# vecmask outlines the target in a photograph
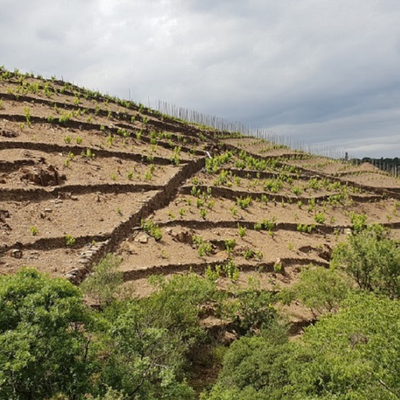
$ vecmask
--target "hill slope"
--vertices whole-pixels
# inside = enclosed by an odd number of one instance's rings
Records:
[[[218,132],[169,117],[130,102],[106,96],[61,81],[44,79],[1,70],[0,91],[0,273],[13,273],[26,264],[56,276],[63,276],[75,283],[82,281],[93,266],[109,252],[117,253],[123,260],[121,266],[126,284],[134,287],[139,296],[147,292],[146,278],[152,273],[171,274],[192,270],[200,274],[219,273],[222,286],[233,280],[245,285],[249,276],[256,276],[265,288],[278,290],[294,281],[303,265],[311,264],[328,266],[332,246],[357,223],[379,223],[392,228],[392,237],[399,238],[400,218],[399,213],[400,181],[366,164],[356,167],[343,162],[302,153],[258,139],[225,132]]]

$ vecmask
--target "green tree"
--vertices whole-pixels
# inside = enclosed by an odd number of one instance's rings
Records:
[[[192,274],[185,276],[177,275],[168,280],[159,276],[152,279],[156,291],[146,299],[117,302],[113,302],[110,307],[106,308],[99,318],[103,318],[103,341],[99,347],[99,352],[108,354],[103,359],[99,381],[103,385],[122,390],[128,398],[140,399],[190,400],[194,398],[194,392],[185,379],[187,365],[191,350],[206,340],[206,331],[199,325],[200,306],[206,302],[213,302],[216,294],[215,284]]]
[[[99,383],[102,387],[106,386],[121,389],[127,398],[136,400],[143,399],[166,399],[192,400],[194,393],[184,379],[183,367],[185,362],[185,347],[180,337],[170,333],[167,329],[154,327],[147,309],[138,302],[133,302],[124,306],[117,318],[110,321],[101,347],[107,355],[101,368]]]
[[[384,293],[393,298],[398,298],[400,295],[400,248],[397,242],[387,237],[382,227],[377,225],[368,228],[349,236],[347,243],[342,243],[333,251],[332,260],[332,265],[343,269],[354,279],[361,289],[375,291]]]
[[[64,393],[74,399],[87,388],[90,365],[87,360],[89,340],[83,327],[89,317],[83,304],[80,290],[64,279],[52,279],[32,269],[23,269],[14,275],[0,277],[0,398],[20,400],[49,398],[57,393]]]

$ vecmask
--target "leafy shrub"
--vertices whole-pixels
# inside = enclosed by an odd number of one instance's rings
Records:
[[[399,244],[386,236],[383,227],[376,225],[362,230],[349,236],[346,243],[342,243],[333,251],[332,260],[332,265],[341,268],[349,274],[356,282],[361,289],[373,291],[382,292],[388,295],[392,298],[398,298],[400,295],[400,251]]]
[[[0,398],[13,400],[49,398],[60,391],[73,398],[87,390],[90,366],[86,359],[87,338],[85,332],[77,327],[88,321],[88,316],[83,304],[80,290],[64,279],[52,279],[32,269],[23,269],[14,275],[0,276]]]
[[[353,225],[353,229],[355,232],[359,232],[366,228],[367,227],[366,222],[367,218],[365,214],[357,214],[352,211],[351,210],[350,216],[350,220]]]
[[[288,343],[282,330],[280,336],[273,333],[273,323],[263,336],[243,337],[232,344],[224,357],[223,368],[216,384],[208,394],[204,393],[201,400],[219,400],[224,399],[255,400],[352,399],[393,399],[400,390],[400,368],[397,355],[400,351],[400,303],[366,293],[357,293],[348,297],[342,304],[342,308],[338,313],[323,318],[314,325],[307,328],[303,338]]]
[[[314,315],[320,314],[326,312],[330,312],[339,306],[341,302],[345,299],[349,292],[351,285],[338,271],[321,267],[313,267],[300,272],[300,280],[289,288],[281,292],[280,297],[285,303],[289,303],[295,299],[299,300],[305,305],[310,308]]]
[[[101,304],[109,304],[115,298],[117,291],[123,280],[123,273],[117,270],[122,260],[119,258],[112,254],[107,254],[105,258],[93,267],[93,271],[85,280],[82,284],[81,287],[84,292],[93,297]]]

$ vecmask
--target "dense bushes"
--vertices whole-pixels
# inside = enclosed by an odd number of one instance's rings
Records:
[[[314,268],[305,269],[300,275],[300,281],[280,294],[281,300],[288,303],[295,299],[310,307],[319,318],[318,322],[307,328],[301,339],[291,342],[287,341],[286,334],[271,336],[271,329],[262,331],[262,335],[253,337],[242,337],[231,346],[224,359],[222,371],[217,382],[209,393],[203,393],[202,400],[274,400],[349,399],[353,400],[376,399],[400,399],[400,304],[397,299],[400,293],[400,252],[398,243],[390,238],[381,226],[368,227],[362,224],[348,238],[347,242],[341,244],[334,250],[330,269]]]
[[[375,225],[362,230],[355,234],[350,235],[347,242],[339,245],[333,252],[332,265],[342,269],[348,273],[356,282],[361,289],[374,291],[386,294],[392,298],[398,298],[400,295],[400,248],[397,242],[387,237],[386,233],[381,226]]]
[[[200,304],[210,299],[215,291],[213,283],[193,275],[173,277],[168,283],[159,278],[157,291],[147,299],[119,301],[115,300],[98,312],[92,311],[84,306],[81,291],[65,280],[49,278],[31,269],[25,269],[12,276],[0,276],[0,399],[79,399],[83,398],[110,399],[193,399],[194,393],[186,381],[187,358],[192,348],[205,339],[206,335],[199,323]],[[104,278],[104,268],[98,269]],[[113,297],[108,292],[107,303]]]
[[[297,299],[313,310],[319,321],[306,329],[304,336],[295,341],[289,341],[286,330],[274,305],[277,296],[263,290],[255,280],[245,289],[230,288],[224,292],[218,291],[215,281],[192,274],[152,278],[155,290],[149,297],[140,300],[121,296],[121,276],[117,268],[119,260],[109,255],[96,267],[82,288],[101,305],[97,311],[84,306],[82,290],[61,279],[52,279],[31,269],[24,269],[13,276],[0,276],[0,398],[15,400],[86,400],[193,400],[196,394],[188,382],[194,354],[203,346],[213,346],[200,323],[200,316],[211,312],[227,321],[240,337],[226,352],[217,382],[201,395],[202,400],[229,400],[378,399],[387,400],[400,398],[400,324],[399,281],[400,256],[397,242],[390,239],[380,226],[359,229],[333,251],[332,269],[311,267],[300,272],[300,281],[277,297],[285,302]]]
[[[291,342],[263,336],[241,338],[232,345],[225,356],[223,370],[217,383],[208,395],[203,395],[202,400],[219,400],[338,399],[395,399],[399,397],[400,389],[400,308],[399,302],[376,296],[371,293],[357,293],[349,296],[339,314],[331,314],[323,318],[314,326],[309,327],[301,340]]]

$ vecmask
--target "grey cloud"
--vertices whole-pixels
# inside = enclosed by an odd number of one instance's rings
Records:
[[[39,0],[35,2],[20,0],[3,0],[7,3],[0,17],[0,52],[4,64],[11,69],[15,67],[47,75],[57,75],[89,87],[127,98],[130,89],[133,99],[147,103],[148,99],[161,99],[202,112],[240,121],[253,126],[265,127],[306,142],[314,141],[338,147],[340,142],[359,151],[370,151],[374,145],[377,151],[400,152],[400,146],[391,140],[399,131],[400,121],[395,115],[400,99],[400,5],[397,0],[376,1],[372,0],[313,0],[277,2],[273,0],[212,1],[208,0],[121,0],[61,1]],[[374,141],[374,132],[384,138],[390,146]],[[364,142],[367,131],[370,142]]]

